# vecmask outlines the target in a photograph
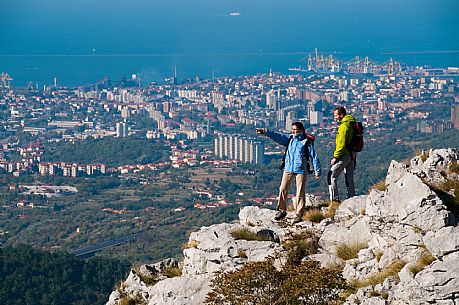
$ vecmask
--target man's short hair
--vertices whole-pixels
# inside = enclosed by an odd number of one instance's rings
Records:
[[[291,125],[294,126],[296,126],[299,130],[303,130],[303,131],[305,130],[304,126],[302,122],[295,122]]]
[[[335,107],[334,111],[338,111],[339,114],[346,115],[346,109],[342,106],[339,106]]]

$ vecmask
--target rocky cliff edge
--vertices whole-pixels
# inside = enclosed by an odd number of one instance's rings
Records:
[[[275,211],[252,206],[241,208],[238,222],[217,224],[202,228],[190,235],[188,246],[183,252],[183,262],[179,263],[172,259],[144,266],[131,271],[127,279],[111,294],[107,305],[117,305],[123,297],[138,298],[148,305],[179,305],[202,304],[210,288],[209,284],[215,271],[233,270],[248,262],[260,261],[282,250],[281,242],[290,234],[307,230],[312,231],[320,237],[318,253],[305,258],[319,261],[322,266],[340,265],[344,279],[361,284],[355,292],[347,297],[345,304],[414,304],[459,304],[459,225],[454,204],[458,192],[450,186],[458,186],[459,176],[457,166],[459,155],[456,149],[439,149],[426,152],[404,163],[391,161],[385,181],[378,189],[371,190],[369,194],[348,199],[341,204],[332,218],[327,218],[316,224],[307,220],[292,226],[289,221],[280,224],[273,221]],[[250,241],[232,238],[231,232],[239,228],[245,228],[260,235],[268,236],[269,241]],[[341,259],[337,249],[341,245],[362,245],[355,258]],[[391,268],[398,263],[395,276],[387,276],[377,283],[373,283],[369,280]],[[166,269],[178,268],[180,264],[181,275],[170,278],[161,272]],[[312,196],[307,196],[310,205],[320,205],[319,201]]]

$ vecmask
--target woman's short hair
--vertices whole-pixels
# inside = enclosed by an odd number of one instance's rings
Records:
[[[294,126],[296,126],[298,129],[303,131],[305,130],[304,126],[302,122],[295,122],[291,125]]]

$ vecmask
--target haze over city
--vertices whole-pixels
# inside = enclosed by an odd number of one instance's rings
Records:
[[[457,18],[458,2],[453,0],[425,1],[373,1],[342,1],[334,0],[322,1],[278,0],[220,1],[203,0],[189,1],[182,0],[174,1],[143,0],[131,1],[92,1],[23,0],[19,1],[5,1],[0,12],[0,70],[9,73],[17,86],[24,86],[30,81],[51,85],[55,76],[62,85],[75,85],[95,82],[106,76],[115,79],[135,73],[142,75],[144,81],[159,81],[172,74],[176,65],[179,78],[246,75],[272,71],[284,73],[317,47],[321,52],[335,55],[347,61],[355,56],[368,56],[373,60],[384,62],[393,57],[400,62],[411,65],[430,65],[436,67],[459,66],[459,22]]]

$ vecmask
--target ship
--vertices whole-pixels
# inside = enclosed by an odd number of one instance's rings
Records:
[[[238,12],[231,12],[230,11],[229,16],[239,16],[242,15]]]

